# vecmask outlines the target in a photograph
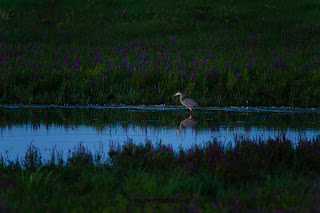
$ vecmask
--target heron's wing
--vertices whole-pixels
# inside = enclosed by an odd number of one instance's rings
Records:
[[[184,120],[180,123],[185,127],[191,127],[198,123],[198,121],[194,121],[193,119],[189,118],[188,118]]]
[[[187,105],[189,106],[187,107],[192,107],[199,106],[198,103],[191,99],[187,98],[183,100],[184,104]]]

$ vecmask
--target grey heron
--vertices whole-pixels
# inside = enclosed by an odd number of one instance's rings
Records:
[[[183,96],[181,92],[178,91],[175,95],[172,96],[178,96],[179,94],[180,98],[179,97],[181,104],[185,106],[185,107],[190,109],[190,116],[192,111],[193,113],[192,108],[198,106],[199,106],[194,100],[187,98],[183,100],[182,101],[182,96]]]

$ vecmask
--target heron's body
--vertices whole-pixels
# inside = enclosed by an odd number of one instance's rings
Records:
[[[180,98],[179,97],[181,104],[185,106],[185,107],[190,109],[190,115],[191,113],[192,111],[193,113],[192,108],[193,108],[197,106],[199,106],[194,100],[187,98],[183,100],[182,101],[182,96],[183,96],[181,92],[177,92],[174,96],[178,96],[179,94]]]

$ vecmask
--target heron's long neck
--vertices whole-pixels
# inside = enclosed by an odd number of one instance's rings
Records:
[[[180,99],[181,104],[183,100],[182,99],[182,94],[181,94],[179,99]]]
[[[180,133],[182,130],[183,122],[181,122],[179,127]]]

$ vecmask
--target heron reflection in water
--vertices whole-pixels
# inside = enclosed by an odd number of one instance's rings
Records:
[[[187,127],[191,127],[197,124],[199,121],[195,121],[191,118],[193,117],[191,115],[190,117],[182,121],[181,122],[178,130],[175,131],[179,134],[180,134],[182,130],[182,126]]]
[[[193,100],[189,98],[187,98],[183,100],[182,101],[182,96],[183,96],[181,92],[178,91],[175,95],[172,96],[180,96],[180,98],[179,98],[182,105],[185,106],[185,107],[190,109],[190,115],[191,117],[191,112],[193,112],[192,109],[193,108],[200,105],[197,104],[199,103],[197,103]]]

